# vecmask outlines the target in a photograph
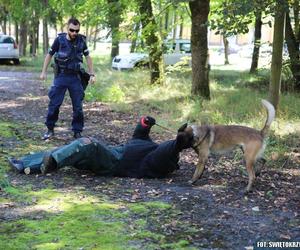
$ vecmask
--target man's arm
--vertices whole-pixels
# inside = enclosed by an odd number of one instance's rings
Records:
[[[90,56],[88,54],[86,57],[86,60],[88,68],[89,74],[91,75],[90,82],[90,83],[94,83],[95,81],[95,74],[94,72],[92,60]]]
[[[47,54],[45,58],[42,70],[40,77],[40,79],[45,80],[46,78],[46,74],[48,66],[52,58],[52,55],[48,54]]]

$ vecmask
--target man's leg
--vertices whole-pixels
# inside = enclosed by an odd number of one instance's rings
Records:
[[[81,138],[72,142],[72,143],[62,147],[54,151],[51,155],[54,159],[59,169],[65,166],[72,166],[78,169],[86,170],[90,170],[97,174],[104,175],[114,175],[113,171],[119,160],[119,158],[116,154],[113,149],[111,149],[104,144],[94,139],[90,138]]]
[[[74,134],[82,132],[84,124],[84,120],[83,109],[82,104],[84,96],[84,91],[81,83],[79,78],[76,76],[70,76],[71,81],[68,87],[70,95],[72,101],[73,111],[72,129],[74,133]]]
[[[48,107],[48,112],[45,124],[49,130],[53,130],[58,119],[59,111],[59,109],[64,99],[66,88],[63,82],[64,80],[63,76],[59,76],[54,79],[54,82],[48,94],[50,101]]]

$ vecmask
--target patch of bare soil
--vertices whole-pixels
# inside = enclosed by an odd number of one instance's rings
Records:
[[[254,191],[245,197],[243,193],[248,180],[242,160],[236,160],[233,153],[221,157],[211,156],[206,170],[202,178],[193,186],[189,185],[188,181],[193,174],[196,156],[190,149],[182,153],[180,162],[181,168],[167,178],[163,179],[146,179],[112,178],[102,177],[68,168],[63,169],[48,176],[34,175],[27,176],[18,174],[13,171],[9,172],[10,183],[17,186],[31,184],[34,190],[44,189],[45,185],[45,180],[50,178],[57,189],[73,190],[77,186],[82,186],[95,195],[100,193],[105,194],[112,200],[123,200],[131,202],[156,200],[170,203],[175,210],[181,211],[173,216],[171,223],[161,215],[157,215],[158,221],[148,221],[152,231],[163,233],[171,243],[175,239],[184,238],[191,242],[191,247],[206,249],[244,249],[258,241],[300,241],[300,169],[295,162],[286,162],[282,169],[276,169],[267,164],[263,169],[254,186]],[[1,119],[7,119],[16,123],[24,123],[43,124],[48,102],[47,90],[38,79],[38,75],[24,72],[0,72],[0,107]],[[92,136],[106,141],[110,144],[124,143],[129,139],[138,118],[138,112],[130,114],[113,111],[109,106],[96,102],[84,104],[85,116],[85,129],[83,135]],[[70,130],[71,118],[71,108],[70,101],[67,97],[62,107],[57,131],[57,139],[52,142],[56,145],[61,145],[72,141],[72,134]],[[5,204],[0,206],[0,220],[8,220],[26,216],[16,204]],[[44,131],[40,125],[41,131],[26,130],[25,136],[39,140]],[[161,136],[154,132],[153,136],[154,140],[160,141],[176,137],[167,133]],[[18,142],[5,142],[1,145],[10,150],[14,147],[10,144]],[[141,248],[145,248],[150,243],[151,239],[145,239]],[[19,213],[11,213],[12,209],[20,209]],[[30,214],[34,218],[42,215]],[[5,193],[0,191],[0,195],[5,197]],[[192,227],[195,231],[187,229]]]

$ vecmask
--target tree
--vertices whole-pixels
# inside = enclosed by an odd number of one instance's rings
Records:
[[[216,1],[214,2],[210,16],[210,26],[212,30],[215,30],[215,33],[222,35],[223,39],[224,49],[224,55],[225,57],[224,64],[229,64],[228,55],[229,50],[228,37],[239,34],[243,34],[249,32],[249,25],[252,21],[252,15],[248,15],[251,13],[253,3],[246,0],[237,1],[231,0],[224,0],[220,1]]]
[[[142,34],[145,39],[147,47],[149,50],[149,61],[150,75],[151,83],[163,83],[164,69],[163,61],[162,44],[161,39],[159,36],[158,27],[154,16],[152,7],[151,0],[137,0],[141,17],[142,29]]]
[[[294,30],[292,26],[290,15],[289,8],[287,8],[286,21],[285,38],[289,55],[290,61],[290,65],[291,71],[295,80],[294,89],[298,92],[300,92],[300,68],[299,47],[300,36],[299,27],[299,17],[298,19],[299,11],[299,1],[294,1],[294,5],[293,3],[292,7],[294,10]]]
[[[273,47],[271,67],[271,73],[269,89],[269,97],[271,102],[274,106],[276,110],[277,110],[279,102],[280,88],[281,82],[282,60],[282,56],[284,36],[285,16],[285,12],[284,8],[280,2],[280,0],[277,0],[275,13],[274,28],[273,43]]]
[[[261,13],[259,10],[256,14],[255,22],[254,37],[254,47],[252,56],[252,60],[250,69],[250,73],[252,74],[256,72],[258,67],[259,52],[261,43],[261,30],[262,26]]]
[[[108,21],[109,27],[111,30],[112,43],[111,54],[111,59],[118,55],[119,53],[120,31],[119,28],[121,21],[122,23],[122,18],[121,16],[124,9],[124,7],[121,0],[107,0],[108,8]]]
[[[258,63],[259,55],[259,50],[261,43],[261,32],[262,20],[264,16],[267,16],[273,13],[270,7],[272,0],[256,0],[252,1],[244,0],[237,1],[231,0],[224,0],[220,1],[215,1],[213,6],[210,23],[213,30],[216,30],[216,34],[220,34],[226,37],[239,34],[244,34],[249,32],[249,26],[255,21],[254,40],[253,53],[252,58],[252,62],[251,66],[250,73],[256,72]],[[227,61],[225,57],[225,65]]]
[[[192,62],[192,94],[201,96],[207,99],[210,99],[209,78],[209,71],[210,69],[208,61],[208,47],[207,34],[208,26],[207,28],[209,10],[210,8],[210,0],[205,0],[199,1],[195,0],[189,2],[189,6],[191,11],[192,29],[191,34],[191,40]]]

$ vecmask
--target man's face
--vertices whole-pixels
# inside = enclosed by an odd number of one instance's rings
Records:
[[[77,39],[76,38],[79,32],[80,26],[81,25],[75,25],[71,23],[70,25],[69,23],[68,30],[68,34],[71,40]]]

